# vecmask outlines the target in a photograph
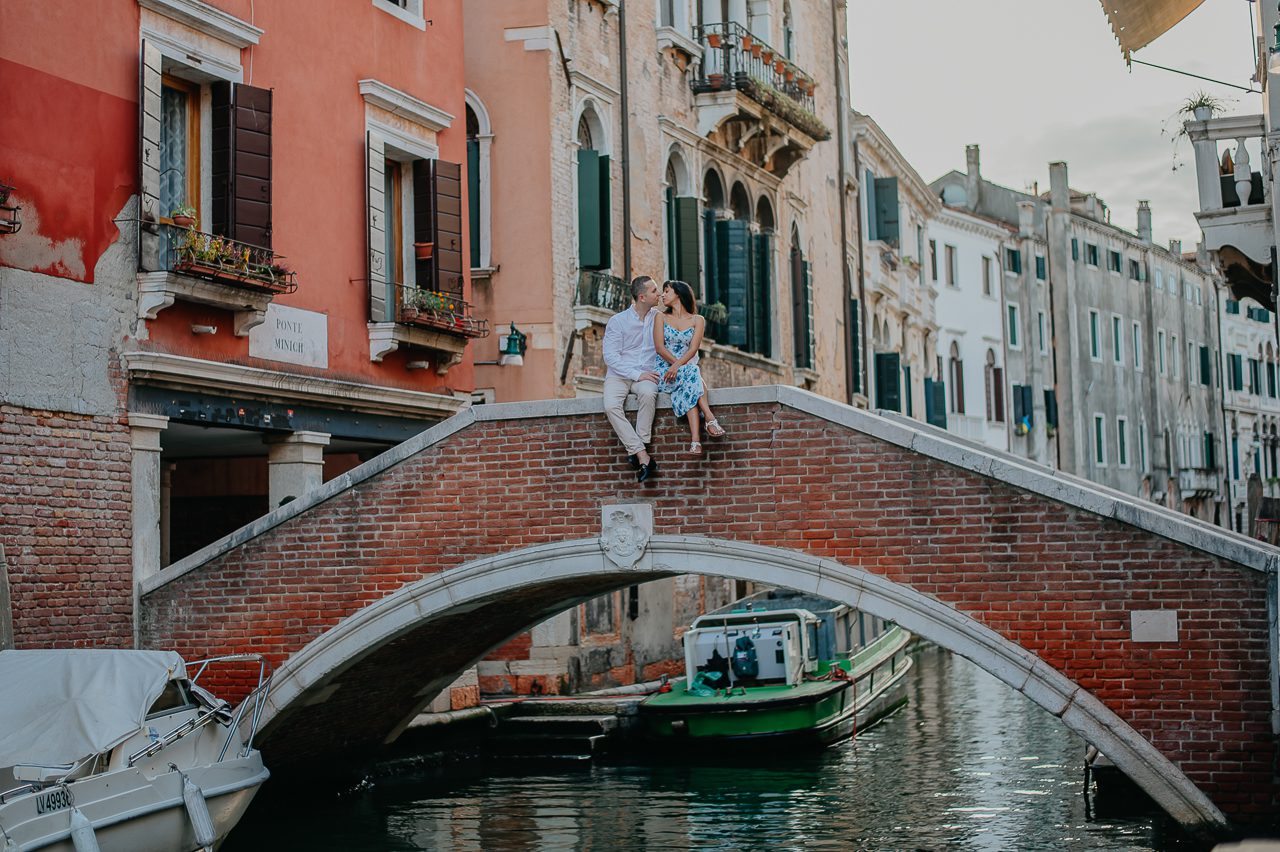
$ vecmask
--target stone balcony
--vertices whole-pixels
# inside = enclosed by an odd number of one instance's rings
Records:
[[[1199,467],[1195,468],[1184,468],[1178,471],[1178,478],[1179,488],[1183,500],[1207,497],[1217,493],[1220,489],[1222,484],[1219,472],[1215,468]]]
[[[1202,114],[1184,126],[1194,148],[1200,209],[1195,214],[1204,235],[1206,249],[1215,252],[1235,298],[1250,297],[1273,311],[1276,303],[1271,291],[1272,267],[1272,250],[1276,242],[1272,207],[1273,203],[1264,119],[1261,115],[1213,117]],[[1228,142],[1220,156],[1219,145]]]

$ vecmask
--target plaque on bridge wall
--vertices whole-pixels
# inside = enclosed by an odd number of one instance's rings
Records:
[[[253,357],[288,363],[327,369],[328,360],[327,314],[284,306],[273,303],[267,309],[265,321],[249,331],[249,355]]]

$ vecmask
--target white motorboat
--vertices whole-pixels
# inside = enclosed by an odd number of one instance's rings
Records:
[[[122,650],[0,650],[0,851],[53,850],[60,852],[187,852],[216,848],[236,824],[269,774],[251,743],[270,683],[265,661],[259,655],[235,655],[191,663],[196,673],[188,678],[188,665],[174,652]],[[236,712],[196,683],[212,663],[257,663],[258,684]]]

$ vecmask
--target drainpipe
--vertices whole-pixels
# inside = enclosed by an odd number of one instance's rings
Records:
[[[865,318],[867,310],[865,291],[865,260],[864,230],[861,219],[862,194],[860,190],[855,196],[859,214],[854,218],[857,230],[859,312],[857,319],[859,323],[859,345],[862,357],[861,361],[862,389],[868,400],[868,408],[873,406],[869,381],[868,349],[865,331]],[[854,173],[856,177],[861,175],[859,142],[856,136],[852,139]],[[847,263],[847,259],[842,259],[842,263]]]
[[[628,90],[628,65],[626,41],[626,21],[625,0],[618,0],[619,52],[620,75],[621,141],[621,156],[623,203],[623,220],[624,278],[629,283],[632,277],[631,216],[631,193],[629,169],[629,113]]]
[[[840,215],[840,265],[845,322],[845,365],[847,401],[850,406],[854,403],[856,386],[854,370],[855,323],[859,323],[857,331],[861,331],[860,319],[862,304],[860,299],[858,315],[852,310],[852,284],[849,273],[848,254],[846,189],[847,185],[847,174],[845,169],[847,112],[845,91],[846,75],[842,75],[842,65],[840,59],[840,33],[838,8],[840,0],[831,0],[833,62],[837,95],[838,185],[838,199]],[[856,339],[861,340],[862,335],[858,334]]]

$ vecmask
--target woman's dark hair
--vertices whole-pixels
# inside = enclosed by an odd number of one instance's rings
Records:
[[[669,280],[663,284],[664,289],[669,288],[675,292],[685,310],[692,315],[696,315],[697,311],[696,299],[692,288],[688,283],[678,280]],[[668,307],[667,312],[671,312]]]

